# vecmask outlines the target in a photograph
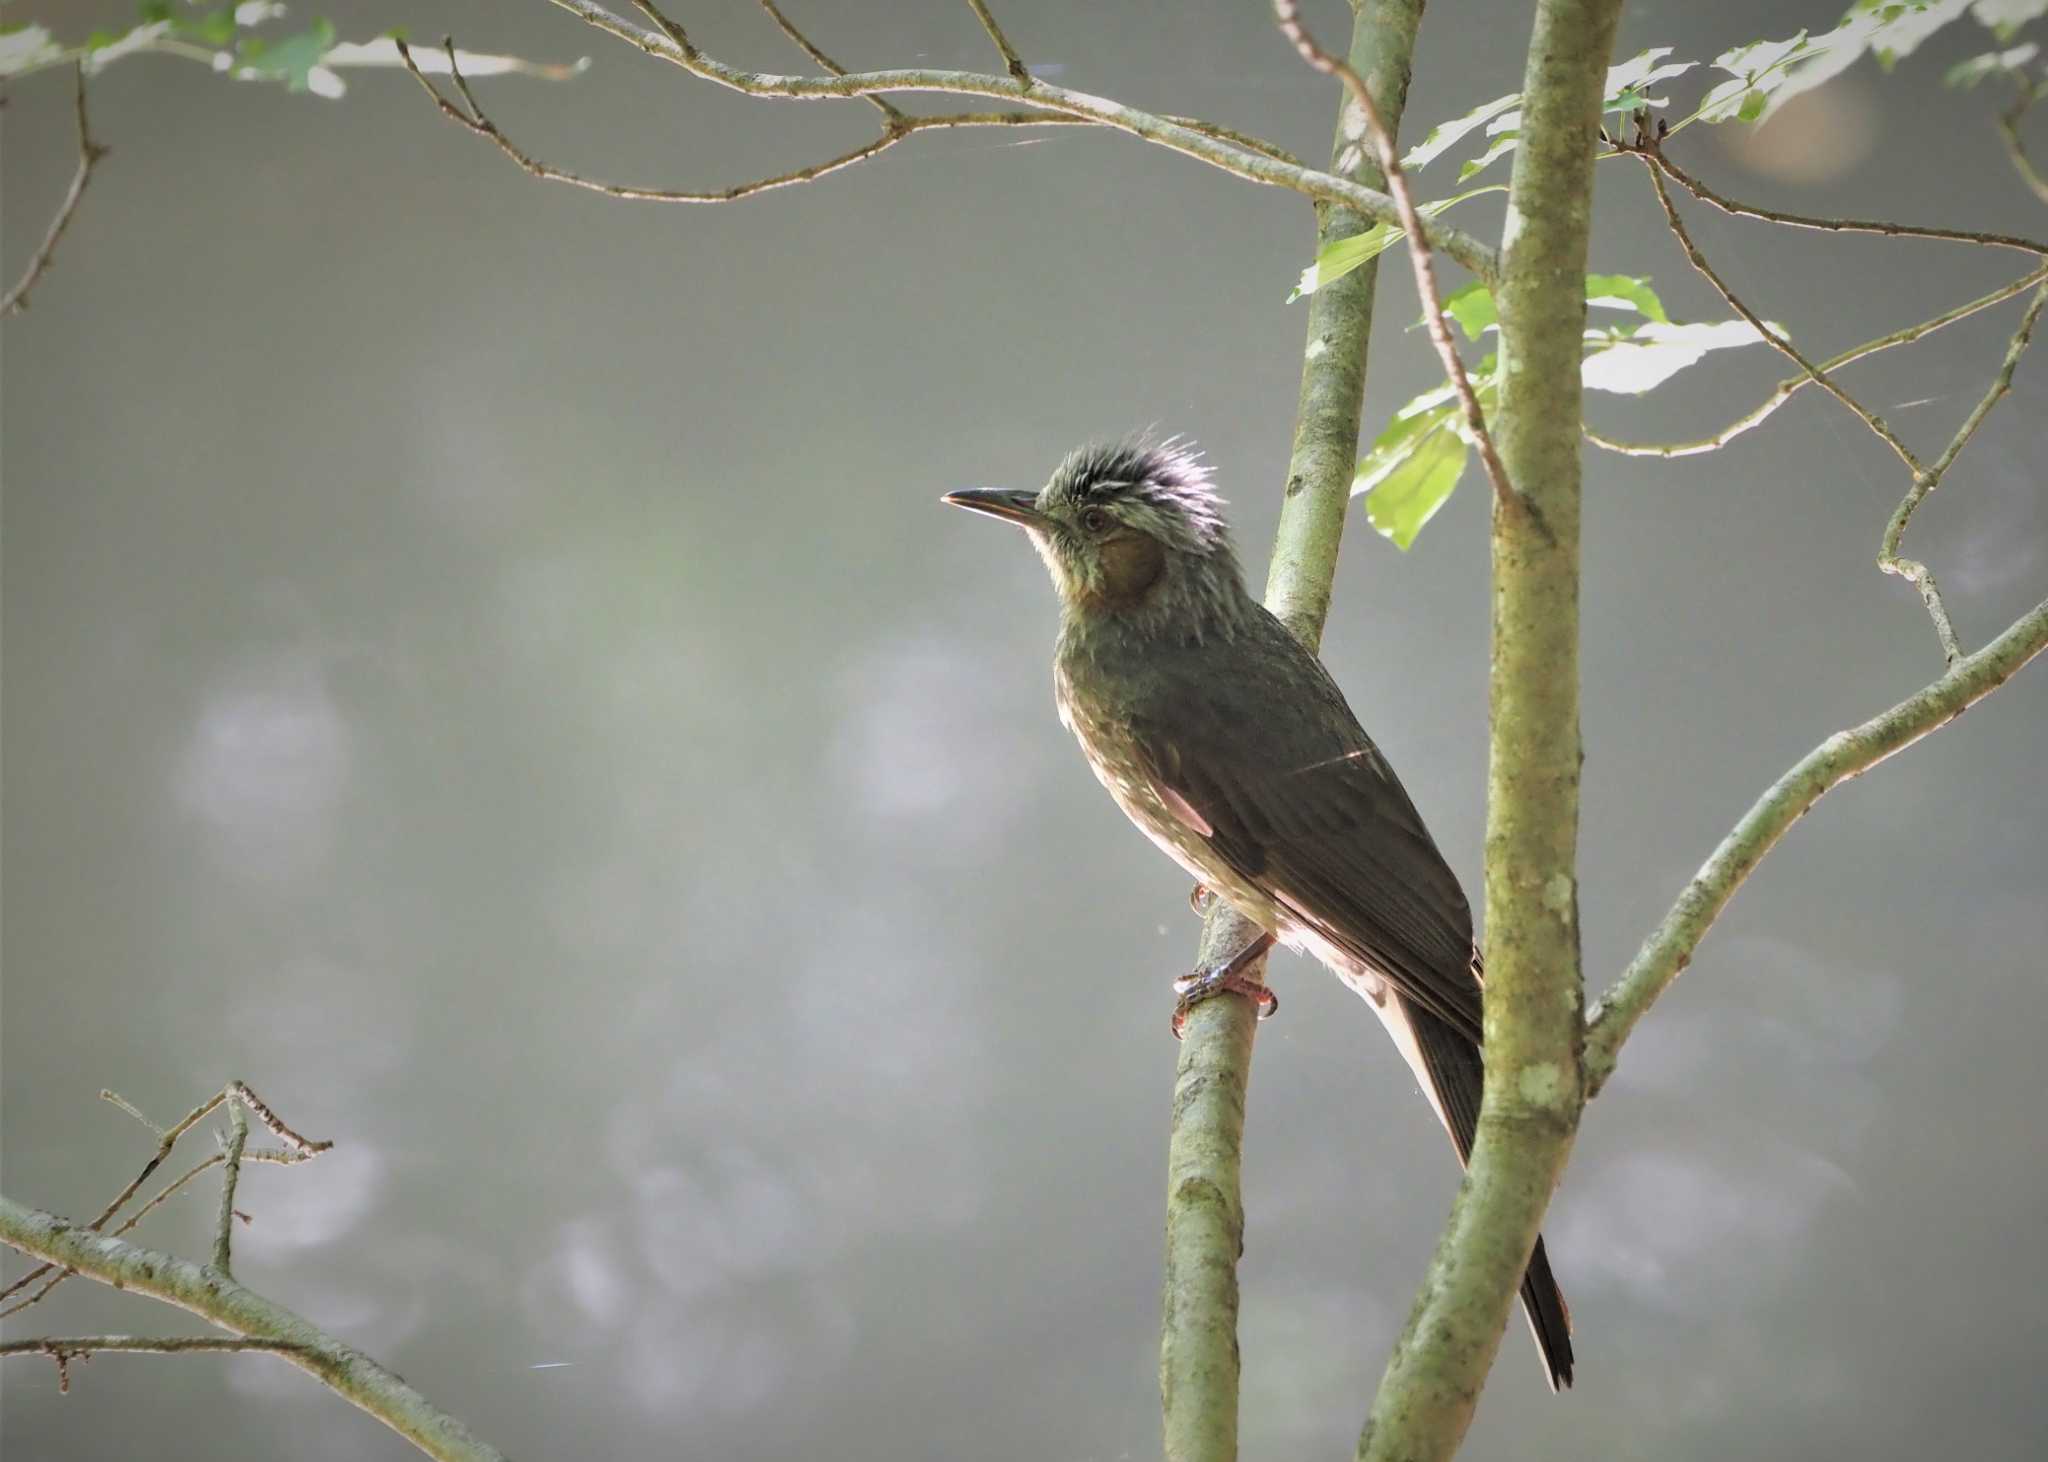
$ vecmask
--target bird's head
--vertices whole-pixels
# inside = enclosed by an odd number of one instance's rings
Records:
[[[1068,613],[1083,616],[1195,612],[1242,597],[1243,592],[1221,500],[1198,456],[1188,445],[1171,440],[1157,444],[1140,441],[1085,446],[1069,454],[1038,493],[988,488],[949,492],[943,501],[1023,526],[1044,560]]]

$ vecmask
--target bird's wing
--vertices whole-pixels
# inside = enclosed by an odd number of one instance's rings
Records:
[[[1133,714],[1130,728],[1161,800],[1241,878],[1260,889],[1308,928],[1393,984],[1406,999],[1433,1013],[1475,1043],[1480,1039],[1481,989],[1472,968],[1471,916],[1463,893],[1402,787],[1319,664],[1278,622],[1266,617],[1250,654],[1235,658],[1230,686],[1189,683],[1166,687]]]

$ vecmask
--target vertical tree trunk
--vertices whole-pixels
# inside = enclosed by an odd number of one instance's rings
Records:
[[[1487,1086],[1469,1173],[1360,1439],[1359,1457],[1408,1461],[1452,1456],[1467,1430],[1553,1189],[1566,1163],[1584,1102],[1580,1057],[1583,1023],[1575,866],[1580,756],[1578,663],[1580,364],[1596,131],[1620,0],[1541,0],[1528,56],[1520,133],[1501,251],[1502,390],[1495,431],[1516,497],[1494,510],[1490,748],[1485,873]]]
[[[1237,1261],[1242,1248],[1241,1146],[1255,1022],[1249,1001],[1217,998],[1195,1007],[1187,1020],[1176,1076],[1170,1151],[1160,1377],[1166,1457],[1176,1462],[1231,1462],[1236,1457],[1239,1378]],[[1355,469],[1377,269],[1375,261],[1312,295],[1299,408],[1266,596],[1267,605],[1312,650],[1321,637]],[[1360,0],[1348,61],[1364,77],[1390,130],[1399,126],[1423,0]],[[1367,139],[1366,123],[1347,93],[1342,93],[1333,152],[1334,170],[1376,189],[1385,185]],[[1219,902],[1205,924],[1198,960],[1204,964],[1225,956],[1257,931]],[[1319,208],[1317,247],[1366,231],[1371,221],[1345,208]]]

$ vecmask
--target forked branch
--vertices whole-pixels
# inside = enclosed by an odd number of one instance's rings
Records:
[[[110,150],[94,140],[90,131],[85,74],[82,64],[75,68],[75,113],[79,150],[78,164],[64,198],[61,202],[41,243],[20,280],[0,300],[0,319],[27,308],[29,294],[53,260],[56,250],[71,222],[96,166]]]
[[[1310,68],[1341,80],[1364,120],[1403,230],[1430,338],[1461,405],[1468,432],[1480,455],[1499,506],[1511,510],[1521,505],[1485,422],[1484,415],[1445,318],[1429,242],[1409,186],[1394,138],[1362,77],[1342,59],[1320,47],[1300,17],[1298,0],[1273,0],[1274,15],[1282,32]]]

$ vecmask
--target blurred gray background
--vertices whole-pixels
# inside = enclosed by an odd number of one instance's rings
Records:
[[[147,57],[106,72],[93,96],[108,159],[30,312],[4,325],[4,1187],[12,1198],[87,1217],[135,1171],[149,1136],[94,1094],[112,1085],[164,1121],[239,1075],[333,1154],[249,1176],[237,1266],[249,1282],[382,1358],[513,1455],[539,1457],[1122,1459],[1157,1455],[1156,1294],[1172,1046],[1167,985],[1193,953],[1185,879],[1122,823],[1052,714],[1052,596],[1022,544],[935,501],[959,484],[1035,485],[1070,444],[1152,423],[1206,445],[1261,578],[1283,472],[1306,308],[1282,303],[1311,246],[1309,206],[1119,136],[1072,132],[927,135],[836,179],[723,208],[632,206],[533,181],[438,117],[404,74],[362,73],[331,103]],[[2047,1428],[2042,1080],[2046,671],[2039,665],[1959,723],[1827,800],[1742,892],[1590,1113],[1548,1229],[1578,1326],[1579,1389],[1554,1400],[1517,1322],[1469,1442],[1472,1457],[2022,1457]],[[1667,464],[1590,456],[1586,539],[1584,917],[1589,985],[1603,987],[1742,808],[1803,750],[1933,678],[1941,660],[1917,597],[1871,565],[1902,476],[1870,434],[1812,393],[1724,453]],[[1261,1034],[1250,1117],[1243,1331],[1246,1456],[1346,1456],[1457,1180],[1441,1133],[1369,1011],[1292,956],[1275,965],[1286,1008]],[[658,186],[714,186],[814,159],[869,133],[865,107],[750,103],[691,80],[544,7],[419,2],[351,7],[345,35],[409,21],[414,36],[595,65],[575,83],[479,82],[510,135],[560,165]],[[1483,808],[1487,497],[1468,483],[1406,556],[1353,517],[1325,654],[1475,893]],[[1754,142],[1697,128],[1677,156],[1737,195],[1815,210],[2048,232],[1997,151],[1993,96],[1943,92],[1940,70],[1986,41],[1962,27],[1887,79],[1867,63]],[[400,1441],[273,1358],[101,1358],[60,1399],[46,1362],[5,1368],[7,1458],[401,1458]],[[1337,91],[1303,73],[1256,3],[1005,6],[1024,53],[1080,88],[1240,125],[1322,158]],[[1688,207],[1702,244],[1764,311],[1822,354],[1932,314],[2024,271],[2019,254],[1781,233]],[[2038,356],[1912,531],[1973,645],[2048,592],[2047,361]],[[1853,370],[1854,387],[1930,452],[1977,399],[2018,303]],[[1519,85],[1527,6],[1438,6],[1424,29],[1408,135]],[[27,261],[74,163],[66,76],[20,84],[5,107],[5,274]],[[995,65],[966,6],[790,7],[848,64]],[[1645,399],[1593,398],[1596,424],[1639,440],[1701,435],[1759,399],[1784,366],[1760,350],[1727,352]],[[1726,316],[1677,253],[1633,164],[1601,167],[1596,268],[1649,274],[1682,318]],[[1667,43],[1689,57],[1835,20],[1842,4],[1696,6],[1632,4],[1617,55]],[[1370,378],[1369,431],[1435,375],[1404,268],[1390,255]],[[75,1281],[9,1334],[191,1330],[179,1315]],[[683,6],[715,53],[786,71],[801,63],[748,4]],[[153,1218],[143,1239],[202,1254],[211,1192]],[[128,10],[14,6],[73,32]],[[1459,220],[1496,233],[1497,198]]]

